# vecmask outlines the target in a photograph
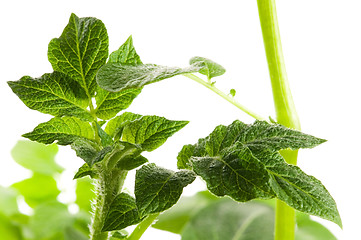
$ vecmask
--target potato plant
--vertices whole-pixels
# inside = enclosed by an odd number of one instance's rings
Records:
[[[259,0],[258,5],[276,110],[276,120],[266,120],[243,106],[234,99],[235,93],[233,89],[227,95],[215,86],[214,78],[225,74],[225,68],[212,60],[202,57],[192,57],[188,67],[172,67],[143,63],[136,51],[131,37],[118,49],[109,54],[107,30],[101,20],[91,17],[79,18],[74,13],[60,36],[51,40],[48,47],[48,58],[54,70],[37,78],[26,76],[17,81],[7,82],[14,93],[31,109],[54,116],[51,120],[41,123],[23,137],[45,144],[69,145],[85,163],[73,177],[77,179],[88,176],[94,179],[96,188],[90,231],[90,240],[104,240],[110,237],[133,240],[140,239],[145,230],[165,211],[177,203],[184,188],[199,177],[204,180],[211,195],[210,199],[226,196],[230,208],[237,208],[235,202],[276,199],[275,209],[263,206],[268,217],[260,218],[263,222],[275,213],[275,240],[290,240],[295,238],[295,211],[320,217],[342,226],[336,203],[319,180],[305,173],[297,165],[297,149],[312,148],[326,141],[300,131],[300,126],[288,85],[281,48],[274,1]],[[195,143],[183,146],[177,158],[178,172],[166,169],[145,158],[141,153],[155,151],[170,137],[188,124],[185,120],[170,120],[160,116],[138,114],[125,111],[146,86],[179,75],[185,76],[205,86],[257,120],[248,124],[238,120],[227,126],[219,125],[207,136]],[[123,185],[129,171],[136,171],[134,194],[123,191]],[[183,239],[198,239],[198,230],[186,228],[182,233]],[[253,210],[262,208],[256,203],[245,210],[254,219],[258,219]],[[219,239],[243,239],[243,230]],[[123,230],[130,225],[138,225],[131,234],[124,234]],[[256,239],[273,239],[273,234],[263,233]],[[234,221],[233,229],[239,229],[241,225]],[[245,213],[240,209],[232,219]],[[211,216],[209,211],[204,210],[203,216]],[[313,222],[303,214],[305,222]],[[206,235],[200,239],[212,239]],[[255,239],[251,234],[248,239]],[[235,231],[222,231],[227,233]]]

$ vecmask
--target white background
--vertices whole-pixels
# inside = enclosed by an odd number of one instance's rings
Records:
[[[21,1],[14,0],[0,2],[1,33],[0,38],[0,80],[1,132],[0,185],[6,186],[29,175],[11,160],[10,150],[23,133],[30,131],[39,123],[47,120],[51,117],[29,109],[11,92],[5,81],[20,79],[24,74],[39,78],[43,73],[52,71],[47,59],[47,44],[53,37],[59,37],[72,11],[80,17],[92,16],[101,19],[107,27],[110,40],[110,51],[116,50],[129,36],[133,34],[134,44],[144,63],[153,63],[172,66],[187,66],[189,58],[200,55],[214,60],[227,68],[227,74],[217,79],[217,86],[227,92],[234,87],[237,91],[236,99],[262,116],[274,116],[270,84],[260,28],[256,1],[235,0],[213,1],[194,0],[172,1],[64,1]],[[360,217],[360,150],[361,142],[359,138],[361,132],[359,120],[360,113],[361,43],[361,1],[305,0],[301,1],[277,0],[277,7],[286,66],[295,102],[301,121],[303,131],[329,141],[316,149],[300,151],[299,164],[303,170],[321,180],[336,200],[344,225],[343,232],[335,224],[323,221],[341,240],[354,240],[359,238]],[[151,161],[165,167],[176,169],[176,155],[183,144],[195,143],[198,138],[208,135],[217,124],[229,124],[236,118],[251,124],[252,119],[207,89],[183,76],[148,86],[128,110],[142,114],[154,114],[177,120],[190,120],[190,124],[159,149],[147,155]],[[69,173],[67,180],[70,184],[71,174],[83,163],[67,148],[61,148],[58,161],[67,168]],[[175,235],[149,230],[143,239],[180,239]],[[188,195],[205,187],[200,181],[185,190]]]

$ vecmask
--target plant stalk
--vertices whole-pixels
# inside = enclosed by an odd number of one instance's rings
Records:
[[[103,227],[107,212],[108,212],[110,205],[119,192],[121,192],[127,173],[127,171],[121,170],[111,170],[113,171],[105,170],[100,170],[100,175],[98,180],[97,191],[98,196],[94,205],[94,212],[90,229],[91,235],[90,240],[108,240],[108,232],[102,232]]]
[[[275,0],[257,0],[259,14],[263,37],[265,49],[271,81],[277,122],[287,127],[299,130],[301,129],[299,119],[295,107],[287,78],[287,75],[284,61],[278,24],[276,9]],[[295,210],[279,200],[277,200],[275,226],[275,240],[294,240],[295,236]],[[281,152],[287,163],[297,165],[297,151],[285,150]]]

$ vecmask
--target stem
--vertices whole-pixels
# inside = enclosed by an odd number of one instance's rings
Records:
[[[103,225],[110,205],[114,199],[121,190],[128,171],[120,170],[114,170],[110,171],[106,170],[99,170],[100,174],[98,182],[97,190],[98,196],[94,205],[94,209],[95,209],[90,228],[91,235],[90,240],[108,240],[108,232],[102,232]]]
[[[159,215],[159,213],[154,214],[150,215],[147,218],[137,225],[137,226],[132,233],[127,239],[128,240],[139,240],[143,234],[147,229],[154,221]]]
[[[287,77],[283,55],[276,11],[275,0],[257,0],[260,20],[267,59],[273,93],[277,122],[287,127],[300,130],[300,123],[292,97]],[[275,240],[294,240],[295,222],[295,210],[279,200],[277,199],[275,231]],[[281,152],[282,155],[289,164],[297,165],[297,151],[286,150]]]
[[[193,74],[188,73],[183,75],[201,84],[214,92],[232,104],[250,116],[256,119],[261,120],[266,120],[266,119],[248,109],[235,100],[233,97],[227,94],[220,90],[212,84],[209,82],[205,81],[197,76]]]

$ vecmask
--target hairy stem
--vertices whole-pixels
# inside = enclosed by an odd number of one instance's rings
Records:
[[[265,118],[264,118],[245,107],[235,100],[234,97],[233,97],[228,94],[227,94],[220,90],[211,83],[209,81],[205,81],[197,76],[193,74],[188,73],[183,75],[201,84],[217,94],[247,114],[252,117],[259,120],[265,120]]]
[[[94,212],[90,229],[91,235],[90,240],[108,240],[108,232],[102,232],[103,225],[110,205],[116,196],[121,190],[128,171],[120,170],[114,170],[110,171],[104,170],[100,170],[100,175],[98,180],[97,191],[98,196],[94,205]]]
[[[276,11],[275,0],[257,0],[260,20],[267,59],[271,82],[273,93],[277,122],[287,127],[300,130],[300,124],[299,120],[292,97],[287,77],[283,55]],[[294,209],[290,207],[283,202],[277,200],[275,230],[275,240],[293,240],[295,235],[295,213]],[[280,152],[288,163],[296,165],[297,163],[297,151],[291,151],[288,150]]]
[[[137,225],[137,226],[132,233],[127,239],[128,240],[136,240],[140,239],[143,234],[147,229],[154,221],[159,215],[159,213],[155,213],[157,214],[152,214],[147,217],[147,218]]]

